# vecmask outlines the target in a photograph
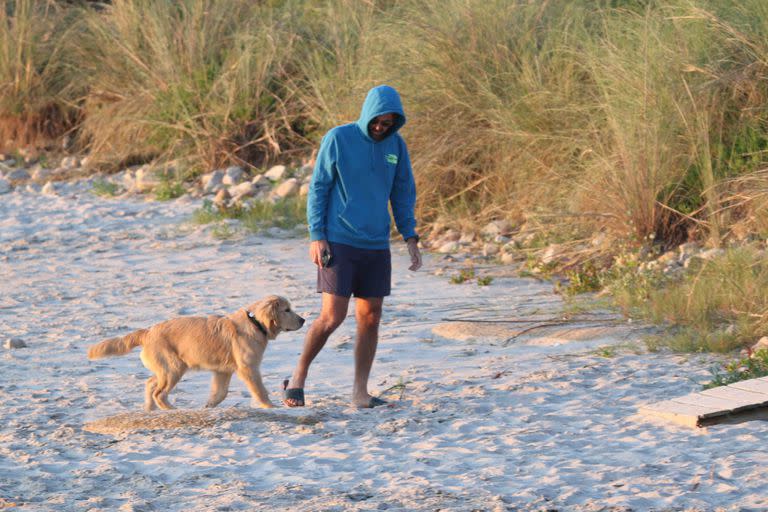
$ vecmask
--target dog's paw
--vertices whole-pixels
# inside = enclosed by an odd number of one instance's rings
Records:
[[[270,402],[265,402],[261,403],[258,403],[258,407],[263,408],[270,409],[268,408],[273,408],[276,406],[272,403]]]

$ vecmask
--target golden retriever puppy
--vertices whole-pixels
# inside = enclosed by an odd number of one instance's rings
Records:
[[[187,370],[208,370],[213,372],[211,391],[206,407],[215,407],[226,397],[232,374],[236,372],[261,407],[273,407],[261,378],[260,367],[268,341],[275,338],[280,332],[298,330],[306,321],[293,311],[288,300],[278,296],[270,296],[228,316],[190,317],[175,318],[155,325],[147,329],[140,329],[124,336],[108,339],[90,347],[88,351],[88,359],[93,359],[126,354],[136,347],[142,347],[140,357],[145,367],[155,374],[147,380],[145,395],[145,410],[154,410],[156,405],[162,409],[173,409],[168,400],[168,395]]]

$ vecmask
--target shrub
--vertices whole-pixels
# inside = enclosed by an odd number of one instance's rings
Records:
[[[173,181],[166,179],[161,181],[159,185],[154,190],[155,198],[160,201],[166,201],[178,198],[186,193],[186,189],[182,183],[177,181]]]
[[[475,279],[475,272],[473,268],[464,269],[460,270],[459,274],[455,275],[450,278],[450,284],[461,284],[469,281]]]
[[[95,194],[104,197],[112,197],[117,195],[119,189],[118,185],[112,182],[102,179],[94,180],[91,191]]]
[[[493,277],[489,276],[484,276],[482,277],[478,277],[477,280],[477,284],[480,286],[489,286],[493,281]]]
[[[192,222],[199,224],[215,223],[227,219],[237,219],[241,221],[243,227],[253,232],[260,232],[271,227],[278,227],[282,229],[292,229],[306,221],[306,201],[300,198],[287,198],[274,203],[267,201],[259,201],[253,200],[243,205],[237,205],[233,207],[220,209],[209,200],[205,200],[202,207],[194,212]]]
[[[566,286],[560,286],[559,290],[567,296],[573,296],[579,294],[599,291],[603,286],[603,281],[600,270],[593,265],[588,263],[577,269],[572,269],[565,272]]]
[[[761,377],[768,376],[768,349],[760,349],[752,353],[750,353],[745,357],[733,360],[720,366],[716,367],[711,370],[712,380],[704,384],[702,388],[707,389],[730,384],[741,381]]]

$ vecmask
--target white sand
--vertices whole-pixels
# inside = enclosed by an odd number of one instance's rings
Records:
[[[141,412],[143,384],[148,375],[135,351],[127,356],[90,362],[84,356],[88,344],[178,315],[205,315],[232,311],[270,292],[286,295],[311,323],[320,306],[305,240],[243,236],[231,241],[216,240],[208,229],[184,224],[199,203],[184,199],[166,203],[96,198],[74,183],[54,198],[15,191],[0,198],[0,340],[20,338],[28,348],[0,349],[0,509],[15,502],[21,510],[117,510],[128,511],[271,510],[332,511],[363,510],[768,510],[766,422],[752,421],[697,430],[636,418],[638,404],[675,397],[699,389],[716,357],[645,353],[637,329],[569,331],[569,326],[536,329],[504,343],[504,331],[479,324],[474,336],[454,336],[441,319],[545,319],[561,316],[564,305],[548,283],[498,277],[490,286],[454,285],[430,272],[443,263],[438,256],[427,256],[425,271],[409,273],[402,245],[394,246],[394,293],[387,303],[371,386],[378,392],[405,382],[405,392],[389,391],[392,407],[358,411],[347,405],[352,375],[353,317],[336,333],[311,369],[305,409],[252,410],[246,388],[236,379],[220,410],[200,412],[208,393],[209,374],[188,374],[171,396],[180,410],[159,419]],[[269,346],[262,370],[277,402],[281,379],[290,374],[307,328],[281,336]],[[517,332],[534,324],[506,325]]]

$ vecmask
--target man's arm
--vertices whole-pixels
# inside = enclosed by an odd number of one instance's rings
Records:
[[[328,132],[321,142],[312,176],[307,198],[307,218],[310,236],[310,258],[314,264],[321,266],[322,253],[329,250],[326,234],[328,201],[335,177],[336,151],[336,146],[333,132]]]
[[[416,222],[414,213],[416,197],[416,188],[408,152],[404,141],[400,138],[401,149],[390,194],[390,201],[395,222],[398,230],[405,240],[416,236],[415,228]]]
[[[405,143],[401,138],[401,152],[397,167],[390,198],[393,214],[397,228],[406,242],[411,260],[409,270],[416,271],[422,266],[422,260],[418,245],[419,238],[415,231],[416,222],[415,215],[416,188],[409,156]]]

